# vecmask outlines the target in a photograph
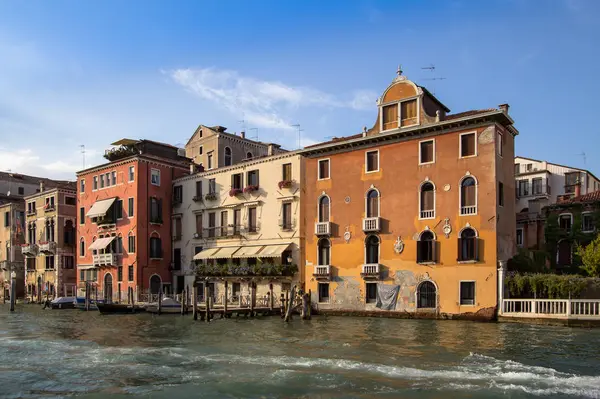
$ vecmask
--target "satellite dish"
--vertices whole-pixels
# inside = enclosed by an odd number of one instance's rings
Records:
[[[10,196],[11,193],[10,190],[7,192],[7,196]]]

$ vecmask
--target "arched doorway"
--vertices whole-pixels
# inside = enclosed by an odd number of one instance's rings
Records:
[[[112,301],[112,291],[113,293],[112,280],[113,282],[112,274],[108,273],[107,273],[104,278],[104,302],[107,303],[111,303]]]
[[[150,286],[151,294],[159,294],[159,293],[161,289],[161,280],[160,276],[156,275],[153,275],[150,279]]]

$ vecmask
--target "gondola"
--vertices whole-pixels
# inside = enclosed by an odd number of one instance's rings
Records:
[[[103,303],[97,302],[96,305],[98,309],[101,314],[118,314],[137,313],[145,311],[145,309],[138,306],[133,306],[133,310],[131,305],[127,304],[107,303]]]

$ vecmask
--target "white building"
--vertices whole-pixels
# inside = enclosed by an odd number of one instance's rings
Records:
[[[302,157],[293,151],[281,154],[254,159],[229,166],[194,174],[175,180],[173,184],[174,206],[172,211],[173,235],[173,272],[176,292],[193,285],[197,277],[210,276],[209,287],[214,300],[219,302],[223,299],[224,280],[229,281],[228,298],[236,298],[249,293],[249,281],[256,283],[257,297],[263,296],[272,289],[274,297],[278,298],[282,290],[289,289],[291,283],[300,281],[299,272],[289,275],[290,270],[301,269],[303,261],[300,249],[305,236],[301,230],[301,194],[303,167]],[[263,265],[269,270],[276,270],[280,273],[268,272],[263,278],[255,272],[247,274],[230,271],[238,267],[254,269]],[[222,273],[228,267],[230,272]],[[286,272],[281,273],[282,267]]]
[[[518,247],[533,248],[540,249],[543,242],[543,224],[541,218],[541,211],[543,207],[553,204],[576,195],[576,191],[580,191],[579,196],[600,190],[600,180],[590,172],[586,170],[562,165],[540,160],[516,156],[515,161],[515,179],[517,222],[516,238]]]

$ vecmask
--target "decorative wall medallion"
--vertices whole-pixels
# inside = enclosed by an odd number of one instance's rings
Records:
[[[446,238],[449,238],[450,233],[452,232],[452,228],[449,222],[449,218],[445,218],[444,222],[443,231],[444,234]]]
[[[396,254],[401,254],[404,248],[404,244],[400,236],[398,236],[396,241],[394,245],[394,250]]]
[[[450,184],[445,184],[443,188],[445,192],[446,191],[447,192],[448,190],[449,192],[451,188]]]
[[[346,196],[344,200],[346,204],[349,204],[351,200],[350,196]]]
[[[346,230],[344,234],[344,241],[345,239],[346,243],[350,243],[349,242],[351,238],[351,232],[349,231],[349,227],[346,227]]]

